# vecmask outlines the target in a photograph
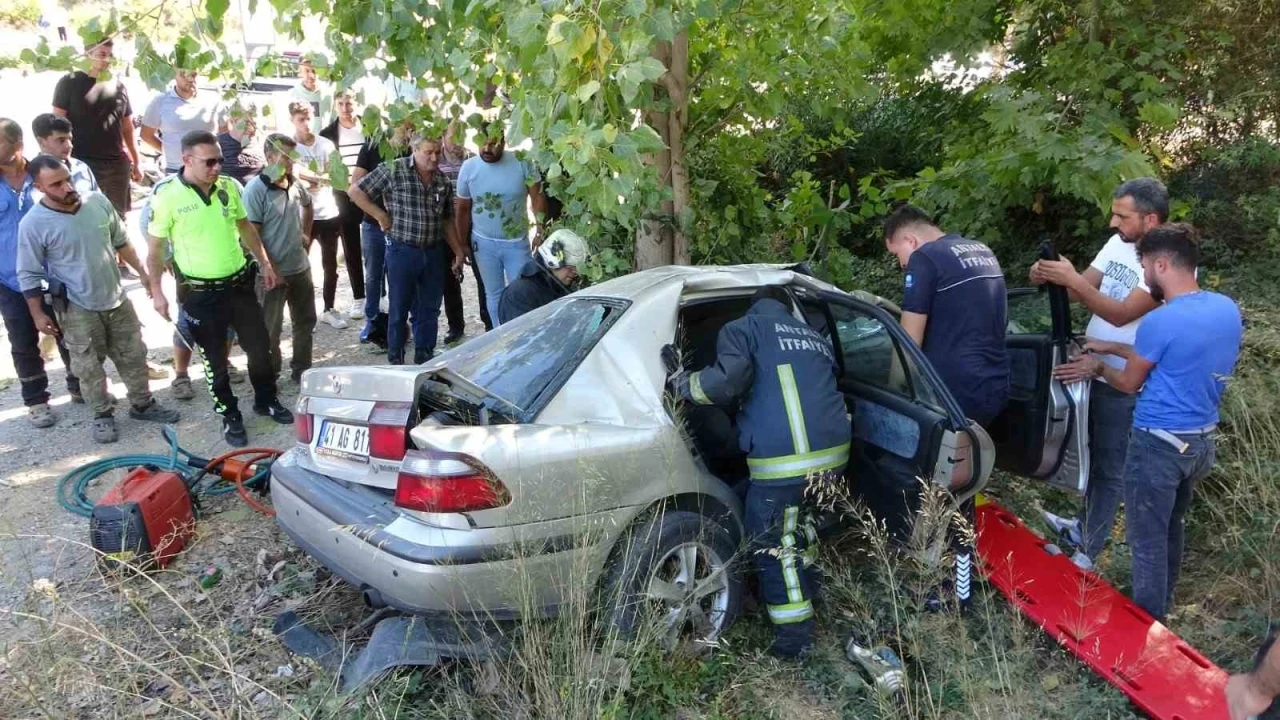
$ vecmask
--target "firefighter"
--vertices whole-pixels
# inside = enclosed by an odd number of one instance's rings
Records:
[[[586,260],[587,250],[585,241],[576,233],[567,229],[558,229],[534,252],[534,258],[526,263],[519,276],[504,289],[498,304],[499,322],[505,324],[526,313],[566,295],[579,276],[579,269]]]
[[[663,359],[672,373],[668,385],[675,396],[699,405],[715,405],[730,411],[736,408],[740,447],[747,454],[750,477],[746,498],[746,528],[751,552],[759,572],[761,592],[776,633],[772,654],[793,659],[806,651],[811,644],[816,568],[809,567],[816,558],[816,532],[801,508],[807,486],[812,480],[840,478],[849,459],[851,432],[845,400],[836,387],[837,363],[829,340],[792,314],[790,296],[780,286],[760,289],[746,315],[725,325],[718,334],[716,363],[692,374],[679,370],[674,346],[663,348]]]

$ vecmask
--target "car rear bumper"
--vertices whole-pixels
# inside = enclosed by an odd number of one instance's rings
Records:
[[[279,525],[306,552],[327,568],[382,602],[407,612],[430,614],[461,614],[496,620],[551,613],[576,598],[575,592],[593,592],[609,548],[640,508],[625,508],[590,516],[501,528],[456,529],[429,527],[401,516],[388,497],[370,488],[350,484],[301,468],[289,453],[273,464],[271,491]]]

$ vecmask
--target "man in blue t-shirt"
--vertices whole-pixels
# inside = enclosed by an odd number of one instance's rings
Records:
[[[1124,475],[1127,535],[1133,558],[1132,580],[1134,600],[1154,617],[1163,620],[1170,606],[1182,559],[1185,515],[1192,499],[1195,484],[1209,473],[1215,461],[1215,436],[1221,397],[1238,357],[1243,329],[1240,311],[1229,297],[1199,289],[1195,273],[1199,257],[1197,233],[1191,226],[1175,222],[1149,231],[1136,245],[1152,299],[1166,303],[1146,315],[1132,346],[1091,340],[1085,346],[1087,353],[1072,362],[1122,392],[1139,392],[1130,435]],[[1122,369],[1103,363],[1100,354],[1118,355],[1126,359]]]
[[[969,418],[986,427],[1003,408],[1009,394],[1009,361],[1005,345],[1007,302],[1005,279],[997,258],[985,244],[941,231],[925,212],[911,205],[900,206],[883,223],[886,246],[905,270],[901,325],[923,350]]]
[[[533,166],[506,149],[503,127],[495,122],[482,127],[479,155],[463,161],[456,180],[456,231],[464,243],[469,242],[485,288],[487,309],[495,326],[499,324],[499,301],[506,286],[516,280],[542,241],[548,210],[540,175]],[[528,237],[529,215],[527,204],[531,206],[537,223],[532,245]]]

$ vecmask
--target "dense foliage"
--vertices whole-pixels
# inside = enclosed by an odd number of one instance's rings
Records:
[[[300,38],[306,17],[323,16],[328,24],[323,75],[343,86],[371,73],[412,78],[432,96],[427,108],[370,108],[365,120],[388,125],[411,113],[441,130],[452,117],[481,121],[471,110],[497,97],[513,143],[533,139],[532,155],[565,205],[565,220],[593,238],[595,278],[662,261],[720,262],[813,259],[834,281],[880,287],[895,275],[881,255],[875,221],[893,201],[912,199],[938,212],[947,226],[991,242],[1012,269],[1044,238],[1080,256],[1101,238],[1110,191],[1122,179],[1154,173],[1172,182],[1179,213],[1205,226],[1212,261],[1222,262],[1244,247],[1274,246],[1280,77],[1280,10],[1271,0],[1082,0],[916,0],[887,4],[865,0],[599,0],[593,3],[546,1],[272,0],[282,30]],[[154,85],[164,85],[176,66],[199,64],[215,79],[246,80],[265,68],[247,68],[229,48],[230,0],[205,0],[206,15],[170,49],[138,31],[138,70]],[[165,3],[89,24],[82,32],[143,29],[168,11]],[[22,56],[37,66],[68,67],[84,60],[68,49],[57,55],[42,46]]]

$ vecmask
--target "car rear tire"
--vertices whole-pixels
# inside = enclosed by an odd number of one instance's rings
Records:
[[[683,645],[706,646],[714,644],[736,617],[741,607],[743,586],[731,533],[715,519],[691,511],[665,510],[639,522],[623,535],[615,548],[603,582],[604,618],[621,639],[631,640],[652,635],[665,650],[672,651]]]

